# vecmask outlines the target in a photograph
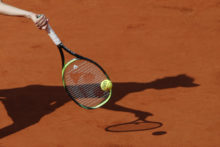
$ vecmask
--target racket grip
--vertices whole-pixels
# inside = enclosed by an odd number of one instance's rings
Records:
[[[48,25],[47,32],[49,36],[55,45],[57,45],[57,46],[62,43],[61,41],[56,34],[49,24]]]

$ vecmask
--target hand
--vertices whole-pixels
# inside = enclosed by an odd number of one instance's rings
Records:
[[[136,110],[135,115],[139,120],[145,120],[147,117],[152,116],[153,116],[153,114],[148,112],[138,111],[137,112]]]
[[[31,16],[30,17],[37,27],[40,29],[46,30],[48,26],[48,19],[44,16],[46,15],[40,14],[42,15],[31,14]]]

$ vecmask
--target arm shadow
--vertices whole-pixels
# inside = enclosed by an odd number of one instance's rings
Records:
[[[153,114],[152,113],[138,110],[119,105],[116,103],[119,101],[128,94],[136,92],[145,91],[143,90],[152,89],[161,90],[165,89],[182,87],[187,88],[191,88],[199,86],[199,84],[194,83],[194,78],[191,77],[185,74],[181,74],[176,76],[166,77],[149,82],[144,83],[130,82],[122,83],[124,82],[118,83],[120,82],[113,83],[113,95],[109,102],[102,107],[102,108],[114,111],[126,112],[131,113],[135,115],[137,120],[141,120],[146,123],[146,122],[151,125],[154,124],[158,127],[146,127],[149,129],[141,129],[144,130],[148,130],[152,129],[157,128],[163,125],[161,122],[156,122],[146,121],[146,120],[149,116],[153,116]],[[105,131],[116,132],[130,132],[127,130],[120,131],[118,130],[111,131],[109,128],[115,127],[114,128],[121,126],[135,123],[137,121],[133,121],[127,123],[108,126]],[[134,101],[131,102],[134,103]]]

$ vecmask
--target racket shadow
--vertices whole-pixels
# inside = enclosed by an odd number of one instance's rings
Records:
[[[133,132],[142,131],[155,129],[161,127],[163,124],[160,122],[156,122],[143,120],[137,119],[137,120],[125,123],[117,124],[110,126],[109,126],[104,130],[111,132]]]
[[[71,100],[66,94],[63,87],[61,86],[51,86],[33,85],[32,85],[24,87],[11,89],[0,90],[0,96],[5,97],[4,99],[0,99],[0,101],[4,106],[7,111],[8,115],[11,119],[13,122],[12,124],[0,129],[0,138],[2,138],[17,132],[39,122],[42,117],[53,112],[54,111],[58,108],[62,106],[66,103]]]
[[[176,76],[166,77],[152,81],[153,82],[139,83],[135,82],[119,83],[120,82],[113,83],[113,93],[112,97],[108,103],[103,106],[102,107],[102,108],[114,111],[126,112],[131,113],[135,115],[136,119],[135,121],[128,122],[117,124],[112,125],[105,128],[106,131],[113,132],[129,132],[140,131],[149,130],[161,127],[163,125],[161,122],[157,122],[147,121],[148,116],[153,116],[153,114],[149,112],[142,111],[134,109],[119,105],[116,103],[119,101],[123,98],[128,94],[145,90],[152,89],[160,90],[180,87],[191,88],[199,86],[199,84],[194,83],[194,78],[184,74],[181,74]],[[131,102],[134,103],[134,101]]]

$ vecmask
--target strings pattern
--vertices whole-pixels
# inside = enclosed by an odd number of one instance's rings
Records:
[[[101,82],[106,79],[106,76],[99,67],[92,63],[88,61],[84,60],[80,59],[82,60],[77,60],[68,65],[65,70],[64,75],[64,79],[66,87],[66,89],[71,97],[73,98],[80,104],[87,107],[94,107],[98,105],[104,101],[106,99],[107,99],[110,93],[109,91],[103,91],[100,86]]]

